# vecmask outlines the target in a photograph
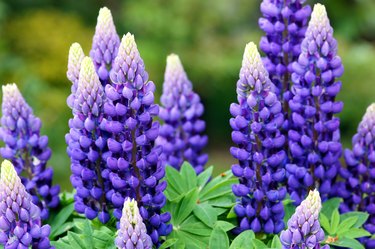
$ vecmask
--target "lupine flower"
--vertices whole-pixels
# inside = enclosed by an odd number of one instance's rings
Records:
[[[141,249],[153,249],[153,244],[150,237],[147,233],[147,229],[139,212],[139,207],[138,209],[137,202],[133,199],[127,198],[124,204],[123,210],[117,237],[115,241],[116,246],[120,249],[138,248]]]
[[[239,198],[239,203],[234,208],[239,220],[239,232],[250,229],[255,232],[278,233],[284,228],[283,218],[284,212],[282,201],[287,193],[285,187],[280,187],[280,182],[284,181],[285,173],[283,165],[286,159],[286,154],[283,148],[285,140],[279,129],[283,122],[283,116],[281,105],[274,91],[274,86],[270,80],[261,60],[260,56],[254,43],[249,43],[245,49],[240,74],[240,78],[237,83],[237,94],[238,104],[231,104],[230,111],[233,117],[230,121],[232,129],[232,140],[238,146],[230,148],[231,153],[234,158],[238,159],[239,163],[232,166],[232,173],[239,178],[240,184],[234,185],[232,189],[235,195]]]
[[[95,34],[93,38],[92,47],[90,52],[90,56],[94,63],[95,67],[103,86],[109,83],[109,75],[112,65],[117,54],[119,43],[120,45],[120,40],[115,27],[111,13],[109,9],[105,7],[102,7],[99,12]]]
[[[106,144],[106,140],[107,134],[99,129],[99,125],[103,117],[103,107],[105,99],[103,88],[96,72],[92,61],[89,57],[85,57],[82,62],[79,78],[78,87],[76,92],[73,110],[74,118],[69,122],[70,132],[66,137],[68,148],[67,152],[71,159],[71,171],[72,169],[71,181],[73,186],[76,190],[75,201],[75,208],[78,213],[85,214],[87,218],[92,219],[98,217],[102,223],[106,223],[110,217],[108,209],[108,202],[105,196],[110,187],[109,179],[102,176],[102,173],[106,167],[106,162],[101,158],[108,150]]]
[[[121,211],[126,197],[135,198],[139,206],[141,215],[154,244],[158,244],[159,236],[167,235],[173,228],[165,223],[170,220],[170,213],[161,213],[161,208],[167,203],[163,192],[166,187],[166,182],[161,180],[165,174],[165,170],[161,161],[158,160],[162,148],[153,144],[158,135],[159,129],[159,123],[153,121],[153,117],[158,116],[159,108],[154,102],[154,93],[155,87],[154,83],[148,80],[148,75],[145,69],[144,63],[138,51],[133,35],[128,33],[122,39],[117,56],[113,65],[111,76],[112,84],[105,85],[105,92],[108,99],[104,106],[106,118],[101,124],[102,128],[112,134],[107,143],[110,153],[104,158],[107,162],[108,169],[103,172],[104,177],[109,177],[113,187],[107,194],[107,198],[111,200],[115,208],[114,215],[117,219],[121,219]]]
[[[203,134],[205,127],[205,122],[201,119],[204,109],[199,96],[192,89],[192,84],[187,77],[180,60],[177,55],[173,55],[168,56],[163,87],[163,93],[161,100],[162,107],[159,116],[165,123],[161,128],[157,143],[163,146],[162,158],[168,164],[179,170],[184,161],[188,161],[195,169],[198,174],[202,172],[209,156],[201,151],[206,145],[208,140],[207,136]]]
[[[335,190],[331,188],[340,166],[339,158],[342,152],[339,127],[341,121],[333,115],[341,112],[344,103],[334,100],[341,88],[341,82],[335,79],[343,74],[343,68],[340,57],[336,55],[337,51],[337,43],[333,36],[333,30],[331,26],[324,6],[320,4],[315,4],[306,34],[301,46],[302,51],[297,61],[293,65],[292,79],[294,83],[292,90],[294,97],[289,102],[291,113],[291,123],[288,135],[292,161],[286,167],[288,174],[288,186],[291,197],[298,206],[309,189],[317,187],[324,201],[330,193],[334,195]]]
[[[59,204],[59,195],[60,188],[58,185],[52,186],[53,169],[46,167],[47,162],[51,155],[51,151],[48,145],[48,136],[40,136],[41,120],[34,116],[31,108],[24,99],[15,84],[8,84],[3,87],[2,117],[1,120],[0,137],[5,144],[5,147],[1,148],[0,152],[2,157],[11,161],[15,167],[17,173],[21,176],[22,182],[25,185],[27,192],[31,194],[32,201],[41,209],[41,217],[44,221],[49,215],[49,208],[56,208]]]
[[[342,212],[355,211],[361,211],[366,212],[370,215],[364,226],[370,234],[375,234],[375,147],[375,104],[371,104],[368,108],[361,122],[358,127],[357,134],[354,135],[352,141],[352,150],[346,149],[344,154],[347,166],[346,168],[341,168],[340,174],[345,181],[339,183],[337,188],[340,196],[344,198],[344,202],[342,203],[340,208]],[[363,244],[365,244],[367,248],[375,248],[375,239],[363,239]]]
[[[85,56],[80,44],[76,43],[73,43],[70,48],[69,53],[68,60],[68,64],[67,77],[71,82],[72,83],[70,96],[67,99],[67,105],[72,109],[73,109],[74,103],[74,97],[77,90],[78,84],[79,75],[82,61]]]
[[[324,240],[324,232],[320,225],[319,220],[319,213],[321,209],[321,201],[319,193],[317,190],[308,192],[310,193],[303,202],[297,207],[295,212],[289,220],[288,223],[288,229],[281,232],[280,239],[284,249],[330,249],[329,245],[322,246],[320,245]]]
[[[305,0],[263,0],[260,6],[263,17],[259,19],[259,27],[267,34],[261,38],[260,44],[260,48],[267,56],[263,58],[263,62],[269,74],[270,80],[276,85],[276,93],[284,107],[285,116],[284,125],[285,131],[287,131],[288,123],[288,101],[293,97],[290,91],[291,83],[291,75],[293,71],[292,63],[297,60],[301,50],[301,42],[305,36],[308,20],[312,8],[308,5],[304,6]]]
[[[32,202],[32,198],[26,190],[12,164],[10,161],[4,160],[1,166],[0,189],[0,245],[3,245],[5,249],[22,248],[36,248],[41,249],[52,248],[48,237],[50,233],[50,225],[41,226],[40,209]]]

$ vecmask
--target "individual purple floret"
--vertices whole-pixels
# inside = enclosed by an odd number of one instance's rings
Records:
[[[147,228],[148,233],[156,246],[159,242],[159,237],[169,234],[173,228],[165,223],[170,220],[170,213],[161,213],[161,208],[165,205],[166,199],[163,192],[166,187],[166,182],[161,180],[165,174],[165,169],[159,158],[162,149],[161,146],[153,146],[159,132],[159,122],[153,121],[153,117],[157,116],[159,111],[158,105],[154,104],[154,93],[155,87],[154,83],[148,80],[148,75],[145,69],[144,63],[138,51],[133,35],[129,34],[123,36],[110,76],[113,83],[105,85],[105,91],[108,101],[104,106],[106,119],[101,123],[101,127],[112,134],[107,143],[110,151],[109,155],[104,158],[107,162],[107,170],[103,171],[103,177],[108,177],[112,183],[113,189],[107,192],[107,198],[111,200],[115,208],[114,215],[117,219],[121,219],[121,211],[126,197],[135,199],[139,206],[141,215]]]
[[[371,104],[368,108],[361,122],[358,127],[357,134],[354,135],[352,141],[352,150],[346,149],[344,154],[347,167],[340,170],[340,174],[344,181],[340,182],[337,187],[339,195],[344,198],[344,202],[342,203],[340,208],[342,212],[355,211],[359,211],[366,212],[370,215],[364,227],[370,234],[375,234],[375,146],[375,104]],[[363,242],[366,246],[366,248],[375,248],[375,239],[363,239]]]
[[[100,80],[104,86],[109,83],[109,76],[113,63],[118,51],[118,47],[120,43],[120,40],[115,27],[111,13],[109,9],[105,7],[100,9],[95,33],[92,44],[92,48],[90,52],[90,56],[93,61]]]
[[[293,71],[292,63],[297,60],[301,50],[301,43],[305,35],[308,21],[312,8],[308,5],[304,6],[305,0],[263,0],[260,6],[263,17],[259,19],[259,27],[267,34],[261,38],[260,44],[260,48],[267,56],[263,58],[263,62],[269,74],[270,80],[276,85],[276,93],[284,108],[285,119],[285,123],[284,127],[286,132],[288,125],[288,112],[289,114],[288,101],[293,97],[290,91],[291,83],[291,75]]]
[[[71,82],[72,84],[71,89],[71,93],[67,99],[67,105],[73,110],[75,94],[77,90],[78,84],[79,75],[82,61],[85,56],[80,44],[76,43],[73,43],[70,48],[69,53],[68,60],[68,64],[67,77]]]
[[[49,241],[50,227],[49,225],[42,226],[40,214],[40,209],[32,202],[32,198],[26,190],[12,164],[10,161],[4,160],[1,166],[0,189],[0,244],[6,249],[25,249],[29,248],[38,249],[43,249],[52,248]]]
[[[153,244],[150,237],[147,233],[147,229],[139,212],[139,207],[138,209],[137,202],[133,199],[127,198],[125,202],[123,207],[122,216],[120,220],[120,224],[116,240],[115,241],[117,248],[122,249],[138,248],[141,249],[153,249]]]
[[[58,185],[52,186],[53,169],[49,167],[47,169],[46,165],[51,155],[51,151],[48,145],[48,137],[40,135],[41,122],[39,118],[35,117],[31,108],[24,99],[15,84],[8,84],[3,87],[2,117],[1,119],[0,138],[5,143],[5,147],[1,148],[0,151],[2,157],[11,161],[26,188],[27,192],[31,194],[32,200],[41,210],[41,219],[46,220],[49,215],[49,208],[56,208],[59,204],[59,194],[60,188]]]
[[[319,213],[321,209],[321,201],[319,193],[317,190],[308,192],[310,193],[303,202],[297,207],[295,212],[289,220],[288,223],[288,229],[281,232],[280,239],[284,249],[330,249],[329,245],[320,246],[320,245],[324,240],[325,237],[324,232],[320,225],[319,220]]]
[[[327,199],[328,195],[335,195],[335,190],[331,187],[334,182],[340,165],[339,158],[342,152],[339,127],[341,121],[333,115],[342,111],[343,103],[335,99],[341,88],[341,82],[335,79],[343,74],[343,67],[340,57],[336,55],[337,49],[337,43],[333,36],[333,30],[331,26],[324,6],[320,4],[315,4],[306,34],[301,46],[302,51],[297,61],[293,65],[292,79],[294,83],[292,90],[294,97],[288,102],[291,110],[291,122],[288,134],[291,157],[291,163],[286,165],[288,177],[288,191],[297,206],[311,189],[318,188],[323,200]]]
[[[205,129],[205,122],[201,119],[204,109],[199,96],[192,89],[192,84],[187,77],[180,60],[177,55],[173,55],[168,56],[163,87],[163,94],[161,97],[161,102],[162,106],[160,111],[159,116],[164,122],[160,129],[160,134],[157,140],[157,144],[162,145],[163,149],[162,156],[166,163],[179,170],[183,162],[187,161],[194,167],[197,174],[201,173],[204,169],[204,165],[208,162],[208,155],[202,152],[207,143],[208,139],[203,133]]]
[[[103,177],[102,173],[106,167],[106,161],[101,159],[108,149],[106,143],[106,137],[109,135],[99,129],[99,125],[103,118],[103,109],[105,98],[103,88],[96,72],[91,58],[85,57],[82,61],[77,90],[75,94],[75,98],[73,110],[74,117],[69,121],[70,133],[66,135],[66,141],[68,145],[67,152],[71,159],[71,168],[72,172],[71,179],[71,183],[76,190],[75,201],[75,208],[78,213],[85,214],[86,218],[93,219],[97,217],[102,223],[106,223],[110,218],[108,207],[109,201],[106,200],[106,194],[110,188],[110,183],[108,177]]]
[[[279,185],[285,178],[284,163],[286,159],[284,148],[285,137],[281,133],[280,128],[283,122],[282,107],[274,91],[274,86],[270,80],[261,60],[260,56],[254,43],[249,43],[245,49],[240,74],[240,78],[237,83],[237,94],[238,104],[231,104],[230,111],[233,117],[229,121],[233,130],[232,139],[237,146],[230,149],[232,156],[240,162],[232,166],[232,173],[239,178],[240,184],[233,185],[233,193],[240,199],[234,210],[239,220],[238,232],[249,229],[255,232],[262,232],[270,234],[278,234],[284,227],[283,219],[284,215],[284,208],[282,202],[286,195],[286,188]]]

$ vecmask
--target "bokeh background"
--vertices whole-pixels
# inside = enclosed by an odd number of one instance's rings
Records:
[[[228,109],[231,102],[236,100],[235,89],[245,44],[251,41],[258,43],[262,33],[258,26],[260,0],[138,0],[110,1],[70,0],[63,1],[47,0],[10,0],[0,2],[0,80],[2,84],[16,82],[28,102],[34,109],[34,113],[43,120],[42,134],[48,134],[53,154],[49,164],[55,168],[55,182],[61,184],[64,189],[71,189],[69,178],[70,170],[64,137],[68,130],[67,123],[70,116],[70,110],[66,105],[66,99],[70,91],[70,83],[66,78],[68,51],[72,42],[79,42],[87,55],[90,49],[98,12],[101,7],[106,6],[111,9],[120,38],[126,31],[135,34],[137,44],[150,76],[157,86],[157,97],[161,94],[166,56],[172,52],[179,54],[195,90],[199,93],[206,108],[204,118],[207,122],[207,132],[209,136],[208,151],[210,155],[209,164],[214,164],[218,171],[229,169],[233,161],[228,151],[231,144]],[[375,100],[375,0],[320,0],[326,7],[339,44],[339,53],[345,65],[345,72],[342,78],[343,89],[338,98],[345,103],[343,111],[340,115],[343,142],[345,147],[350,146],[350,141],[367,106]],[[312,5],[317,1],[307,0]]]

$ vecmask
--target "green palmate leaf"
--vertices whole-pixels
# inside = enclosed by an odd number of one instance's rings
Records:
[[[255,240],[255,235],[253,231],[249,230],[246,230],[238,235],[232,242],[229,248],[230,249],[245,249],[245,248],[249,249],[253,249],[254,247],[252,241],[254,238]]]
[[[198,175],[197,180],[197,187],[200,189],[204,188],[203,187],[207,182],[211,176],[213,171],[213,166],[211,166],[205,170],[200,174]]]
[[[228,209],[226,208],[214,207],[214,209],[216,213],[217,216],[219,216],[224,213],[228,211]]]
[[[56,233],[61,227],[69,218],[72,214],[74,210],[74,203],[71,203],[62,209],[50,222],[51,229],[50,238],[52,239],[59,234],[56,234]]]
[[[345,220],[351,217],[357,217],[357,222],[352,227],[359,228],[365,223],[369,216],[369,214],[364,212],[347,212],[349,213],[342,214],[340,217],[341,220]]]
[[[351,229],[346,231],[341,234],[341,237],[350,238],[354,238],[352,239],[358,238],[370,236],[372,235],[367,231],[365,229],[359,228],[351,228]]]
[[[72,222],[67,222],[63,224],[55,230],[54,234],[54,238],[58,237],[58,236],[63,234],[70,230],[74,227],[74,223]]]
[[[197,186],[197,177],[196,173],[194,169],[188,162],[184,162],[182,166],[181,167],[180,173],[182,177],[184,180],[184,185],[185,183],[184,189],[189,191]]]
[[[278,236],[279,235],[275,235],[272,240],[271,247],[277,249],[281,249],[282,247],[282,245]]]
[[[349,238],[342,238],[335,242],[328,244],[333,245],[347,248],[354,249],[364,249],[365,247],[359,242],[355,239]]]
[[[55,247],[57,249],[69,249],[73,248],[70,244],[63,241],[63,240],[60,240],[56,241],[51,241],[51,245]]]
[[[224,221],[217,221],[215,225],[215,227],[219,227],[225,231],[226,232],[231,230],[236,226],[232,224],[232,223]]]
[[[337,233],[337,231],[340,221],[340,217],[338,209],[336,209],[332,212],[331,219],[331,224],[330,228],[331,232],[332,235]]]
[[[84,221],[80,223],[83,225],[81,232],[82,230],[82,236],[81,236],[84,241],[84,245],[85,244],[87,248],[94,248],[93,234],[93,230],[91,225],[89,221],[88,220],[84,220]]]
[[[217,198],[212,199],[208,200],[208,204],[212,205],[213,206],[219,207],[223,207],[227,208],[232,207],[235,202],[235,196],[231,194],[227,194],[229,195],[224,195]]]
[[[203,195],[213,187],[221,182],[222,182],[228,179],[232,178],[233,174],[232,174],[231,170],[229,170],[223,173],[222,173],[214,178],[209,182],[204,187],[201,192],[201,195]]]
[[[176,229],[193,234],[204,236],[210,236],[212,230],[213,229],[203,223],[199,219],[192,215],[193,216],[189,216],[182,224],[175,228]]]
[[[160,249],[165,249],[170,248],[172,245],[177,244],[175,243],[179,240],[175,238],[172,239],[169,239],[164,242],[159,248]]]
[[[94,230],[93,234],[93,238],[95,247],[93,247],[99,249],[104,248],[111,248],[114,243],[115,237],[115,233],[111,230],[108,228],[103,226],[103,227],[100,228],[100,230]]]
[[[288,201],[286,205],[285,203],[284,209],[285,213],[284,218],[284,222],[286,225],[288,221],[294,213],[296,208],[293,203],[293,202]]]
[[[180,231],[179,234],[179,239],[183,239],[186,247],[184,248],[189,249],[198,249],[207,248],[208,246],[209,240],[209,236],[205,237],[198,235],[192,234],[184,231]]]
[[[72,232],[68,232],[68,236],[69,244],[75,248],[81,248],[83,249],[87,248],[82,239],[81,236],[80,236],[76,233]]]
[[[350,218],[343,220],[340,224],[337,230],[337,234],[340,236],[343,233],[349,230],[354,226],[358,219],[358,217],[350,217]]]
[[[209,242],[209,248],[222,249],[228,249],[229,247],[229,239],[227,234],[220,226],[216,226],[212,232]]]
[[[196,188],[187,193],[186,196],[181,200],[181,204],[179,207],[178,213],[176,218],[175,216],[175,220],[177,224],[178,224],[185,220],[193,210],[196,205],[197,205],[198,195],[198,189]]]
[[[269,249],[269,247],[260,240],[256,239],[253,239],[252,242],[254,248],[259,249]]]
[[[331,229],[331,228],[328,218],[322,213],[320,213],[319,220],[320,223],[323,229],[327,232],[329,233],[327,234],[332,234]]]
[[[170,166],[167,166],[166,169],[166,179],[168,183],[168,187],[172,188],[177,191],[177,193],[181,194],[185,193],[187,189],[186,188],[187,184],[185,184],[185,181],[189,180],[187,179],[183,179],[179,172],[177,170]]]
[[[211,205],[203,203],[203,204],[196,205],[194,209],[193,210],[194,215],[202,221],[202,222],[211,227],[213,227],[215,223],[217,220],[217,213],[216,211]]]
[[[234,204],[230,210],[227,216],[227,220],[228,219],[236,218],[237,216],[234,210],[235,204]]]
[[[238,183],[238,179],[231,178],[224,181],[220,182],[217,184],[206,190],[207,187],[203,188],[203,189],[200,195],[200,200],[201,202],[208,201],[208,200],[222,196],[226,194],[232,194],[232,185]]]
[[[323,203],[322,207],[321,212],[322,213],[327,217],[331,217],[333,211],[338,209],[340,204],[342,201],[342,199],[340,198],[332,198]]]

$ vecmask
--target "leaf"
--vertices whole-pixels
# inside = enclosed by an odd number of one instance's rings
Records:
[[[93,230],[91,225],[89,221],[88,220],[84,220],[86,221],[82,222],[84,226],[82,232],[82,236],[86,246],[88,247],[86,248],[94,248],[93,235]]]
[[[228,249],[229,247],[229,239],[227,234],[220,226],[216,226],[218,227],[215,227],[211,235],[209,242],[209,248],[222,249]]]
[[[331,217],[333,211],[338,209],[340,204],[342,201],[342,199],[340,198],[332,198],[324,202],[322,207],[321,212],[322,213],[327,217]]]
[[[209,179],[212,175],[213,170],[213,166],[211,166],[198,175],[197,180],[197,187],[200,189],[202,189],[207,183]]]
[[[209,236],[205,237],[199,235],[195,235],[184,231],[180,231],[179,234],[179,238],[183,239],[186,247],[184,248],[189,249],[198,249],[207,248],[209,240]]]
[[[203,203],[203,204],[196,205],[193,211],[194,215],[202,221],[202,222],[211,227],[213,227],[215,223],[217,220],[217,214],[215,210],[211,205]]]
[[[56,237],[62,234],[63,234],[74,227],[74,223],[72,222],[67,222],[65,223],[59,227],[57,229],[54,234],[54,237]]]
[[[68,249],[73,248],[70,244],[65,242],[60,239],[61,240],[55,241],[51,241],[51,245],[55,247],[57,249]]]
[[[75,248],[80,248],[84,249],[86,248],[85,245],[80,237],[77,233],[72,232],[68,232],[68,237],[70,245],[71,245]]]
[[[196,188],[187,193],[186,195],[182,200],[179,208],[177,217],[175,217],[175,220],[177,224],[179,224],[186,219],[193,210],[195,206],[196,205],[197,205],[198,196],[198,192],[197,188]]]
[[[225,171],[227,172],[222,173],[214,178],[205,185],[201,192],[202,195],[206,193],[205,192],[209,190],[213,187],[219,183],[231,178],[233,176],[233,172],[232,174],[231,170]]]
[[[69,218],[73,212],[74,210],[74,203],[72,203],[62,209],[55,217],[51,222],[50,224],[51,228],[50,238],[52,239],[53,238],[56,236],[56,232]]]
[[[371,234],[367,231],[365,229],[359,228],[353,228],[341,234],[341,237],[350,238],[354,238],[352,239],[359,238],[369,236],[371,236]]]
[[[340,218],[342,220],[348,219],[350,217],[357,217],[358,219],[354,226],[352,227],[359,228],[365,223],[369,216],[369,214],[364,212],[348,212],[346,213],[341,215]]]
[[[279,235],[275,235],[273,238],[271,245],[271,247],[277,249],[281,249],[282,247],[282,245],[278,236]]]
[[[288,221],[295,212],[295,210],[296,208],[292,202],[287,203],[284,207],[285,214],[284,217],[284,222],[286,225]]]
[[[165,249],[169,248],[173,245],[179,240],[175,238],[171,238],[173,239],[169,239],[164,242],[159,248],[160,249]]]
[[[328,234],[332,234],[330,224],[328,218],[322,213],[320,213],[319,220],[320,223],[322,227]]]
[[[166,178],[168,185],[168,187],[170,187],[174,188],[177,192],[177,193],[182,194],[185,192],[184,182],[187,180],[182,178],[182,177],[177,170],[170,166],[167,166],[166,169]]]
[[[197,186],[197,175],[194,169],[188,162],[184,162],[181,167],[180,173],[183,179],[185,179],[185,190],[188,191],[189,191]]]
[[[345,232],[349,230],[350,230],[351,226],[352,228],[353,226],[357,221],[359,219],[356,217],[351,217],[347,219],[346,219],[340,223],[340,224],[337,230],[337,234],[340,235]]]
[[[236,227],[235,226],[235,225],[232,224],[232,223],[224,221],[217,221],[215,225],[215,227],[219,227],[223,229],[226,232],[231,230]]]
[[[255,236],[254,232],[250,230],[246,230],[239,234],[232,242],[229,248],[230,249],[235,249],[246,248],[251,249],[255,248],[253,246],[252,240],[256,237]]]
[[[333,235],[337,233],[338,226],[340,221],[340,217],[338,209],[336,209],[332,212],[331,219],[331,224],[330,228],[331,232],[331,235]]]
[[[227,220],[228,219],[236,218],[237,216],[234,210],[234,208],[236,204],[234,204],[230,210],[227,216]]]
[[[352,249],[365,249],[365,247],[355,239],[349,238],[342,238],[335,242],[331,243],[328,244],[333,245],[344,247]]]
[[[221,207],[225,207],[227,208],[232,207],[234,202],[235,202],[235,196],[232,194],[229,194],[221,196],[220,197],[208,200],[208,203],[213,206]]]
[[[206,191],[205,190],[206,188],[203,189],[200,195],[200,199],[202,203],[203,202],[207,200],[219,197],[229,193],[232,193],[232,185],[238,183],[238,179],[233,178],[221,182],[215,185]]]
[[[254,248],[259,249],[268,249],[270,248],[266,246],[268,245],[265,245],[262,241],[257,239],[253,239],[252,242],[252,243],[254,247]]]
[[[202,236],[210,236],[212,230],[213,229],[206,225],[194,216],[192,215],[193,216],[189,216],[180,226],[179,230]]]

